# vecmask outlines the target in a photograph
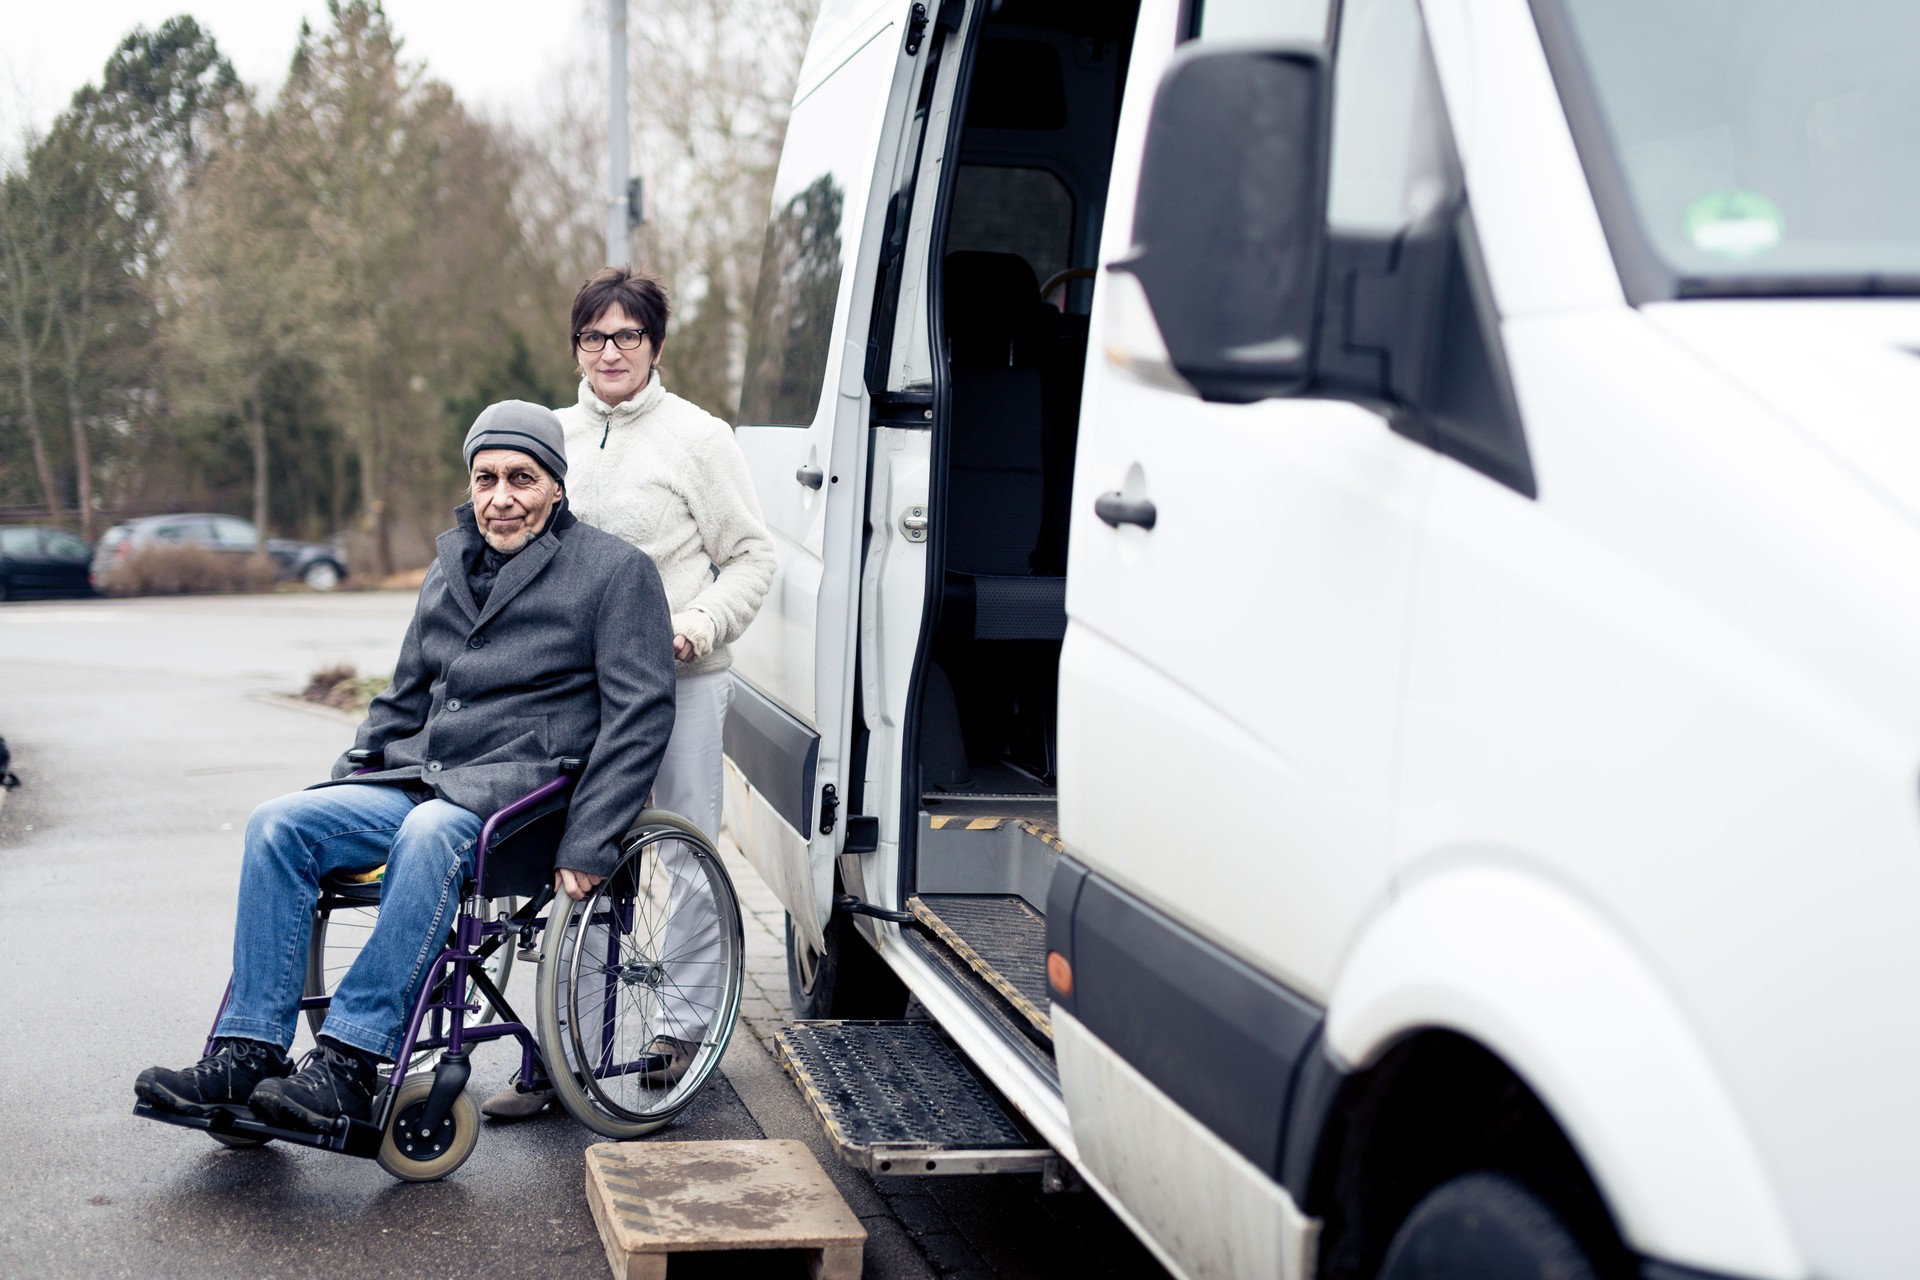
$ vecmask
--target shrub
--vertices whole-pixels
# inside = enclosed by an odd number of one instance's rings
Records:
[[[385,689],[390,682],[385,676],[360,676],[352,665],[342,664],[315,671],[300,696],[305,700],[357,713],[364,712],[372,699]]]
[[[153,546],[134,551],[113,565],[105,575],[104,589],[111,595],[158,595],[262,591],[270,588],[276,576],[272,561],[250,556],[223,554],[197,546]]]

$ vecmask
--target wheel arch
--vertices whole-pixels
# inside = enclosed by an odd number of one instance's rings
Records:
[[[1626,1246],[1665,1261],[1781,1280],[1805,1275],[1805,1268],[1769,1178],[1728,1090],[1674,999],[1619,931],[1555,880],[1523,866],[1452,860],[1449,865],[1409,879],[1368,924],[1344,960],[1331,992],[1323,1044],[1335,1082],[1323,1084],[1306,1188],[1310,1207],[1331,1216],[1333,1261],[1341,1225],[1362,1232],[1393,1228],[1374,1219],[1423,1188],[1387,1185],[1357,1210],[1373,1218],[1346,1224],[1356,1205],[1341,1202],[1349,1162],[1404,1153],[1410,1126],[1426,1139],[1466,1131],[1546,1162],[1550,1176],[1588,1185]],[[1541,1122],[1565,1146],[1559,1155]]]

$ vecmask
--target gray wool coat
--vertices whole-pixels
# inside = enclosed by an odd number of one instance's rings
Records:
[[[588,761],[573,790],[556,866],[604,876],[618,860],[617,842],[645,805],[675,720],[675,678],[668,604],[650,558],[618,538],[576,520],[562,503],[546,530],[502,566],[482,610],[468,584],[465,558],[482,544],[470,503],[456,510],[457,527],[441,534],[389,687],[373,700],[354,747],[384,752],[384,768],[348,779],[355,767],[343,753],[325,786],[345,781],[422,786],[483,819],[558,775],[558,761],[571,755]]]

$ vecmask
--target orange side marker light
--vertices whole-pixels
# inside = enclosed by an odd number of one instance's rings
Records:
[[[1047,975],[1050,986],[1055,992],[1064,997],[1071,997],[1073,990],[1073,976],[1070,962],[1064,955],[1056,951],[1050,951],[1047,956]]]

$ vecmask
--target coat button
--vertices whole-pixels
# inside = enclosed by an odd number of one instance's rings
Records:
[[[484,637],[479,635],[471,636],[467,643],[470,649],[479,649],[485,646],[486,641]]]
[[[450,712],[458,712],[462,707],[462,703],[460,699],[456,698],[451,698],[446,704],[446,710]]]
[[[441,770],[442,766],[440,761],[428,761],[427,768],[429,772],[437,772]]]

